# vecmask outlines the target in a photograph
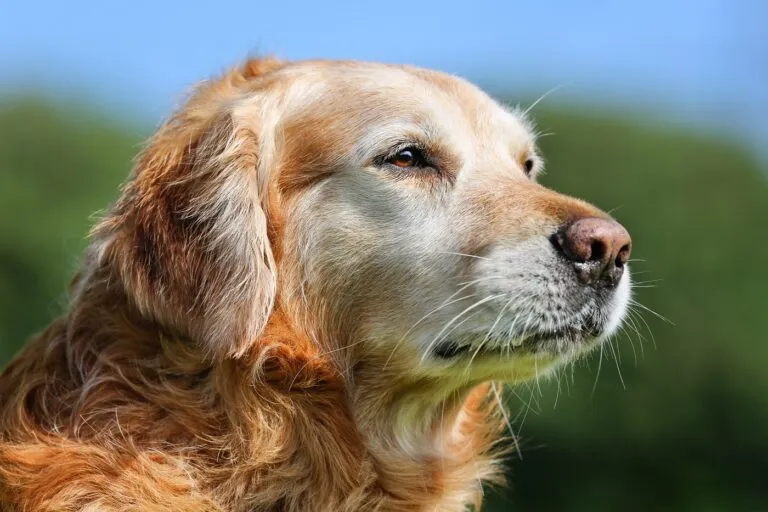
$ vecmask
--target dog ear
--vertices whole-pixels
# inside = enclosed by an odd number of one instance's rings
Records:
[[[265,170],[259,168],[258,128],[254,120],[239,121],[230,109],[244,82],[276,67],[272,61],[251,61],[242,68],[230,73],[220,80],[203,86],[176,115],[157,132],[139,157],[132,176],[114,209],[94,230],[99,261],[113,269],[132,304],[146,317],[158,322],[163,328],[199,342],[214,357],[236,357],[244,353],[263,329],[271,313],[276,293],[275,264],[268,237],[267,178]]]

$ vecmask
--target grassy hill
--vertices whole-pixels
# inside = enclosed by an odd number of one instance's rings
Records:
[[[768,267],[768,187],[755,162],[732,144],[646,123],[560,109],[538,112],[539,128],[558,135],[540,139],[549,169],[542,182],[610,209],[633,233],[635,281],[655,281],[637,289],[636,300],[672,320],[673,326],[642,310],[656,344],[643,323],[635,320],[647,341],[620,339],[614,344],[620,353],[618,365],[607,350],[600,365],[596,356],[560,380],[517,390],[509,404],[516,413],[530,400],[533,410],[522,425],[524,458],[511,460],[512,491],[493,498],[487,510],[558,510],[623,511],[672,510],[755,510],[768,508],[768,488],[763,484],[768,471]],[[112,202],[146,131],[72,107],[60,108],[29,99],[0,105],[0,365],[7,360],[29,334],[41,328],[59,311],[68,279],[75,268],[93,213]]]

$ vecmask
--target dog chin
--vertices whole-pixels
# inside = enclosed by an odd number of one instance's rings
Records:
[[[601,333],[594,335],[573,331],[574,332],[537,333],[521,341],[515,340],[492,340],[493,346],[489,349],[481,345],[489,343],[487,339],[479,336],[472,342],[448,340],[435,349],[431,365],[439,374],[452,380],[457,377],[462,381],[478,383],[482,381],[495,380],[516,383],[527,381],[545,376],[555,369],[579,357],[600,344],[607,336]]]

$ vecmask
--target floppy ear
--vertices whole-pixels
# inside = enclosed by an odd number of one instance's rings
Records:
[[[114,269],[129,299],[141,313],[171,331],[200,342],[213,357],[241,356],[265,326],[272,309],[276,293],[275,265],[268,238],[266,206],[267,176],[260,176],[258,138],[253,125],[241,126],[229,110],[238,86],[255,69],[256,61],[251,61],[241,70],[201,89],[176,116],[157,132],[139,158],[133,174],[115,208],[94,231],[100,261]]]

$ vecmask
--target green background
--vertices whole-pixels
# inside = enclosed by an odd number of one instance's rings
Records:
[[[691,132],[680,126],[615,112],[599,114],[562,107],[535,110],[540,130],[557,134],[540,139],[548,163],[544,183],[613,211],[633,234],[633,271],[637,282],[648,282],[635,290],[638,301],[674,322],[668,323],[641,309],[635,321],[645,342],[634,332],[615,340],[616,359],[607,348],[600,363],[596,355],[559,380],[514,389],[508,401],[522,438],[523,453],[510,459],[510,486],[506,491],[490,491],[486,510],[693,511],[768,510],[768,187],[764,170],[733,139]],[[82,105],[55,106],[38,98],[16,97],[0,102],[0,363],[5,363],[32,333],[44,327],[63,307],[67,282],[76,268],[94,213],[113,202],[134,156],[150,129],[92,112]]]

